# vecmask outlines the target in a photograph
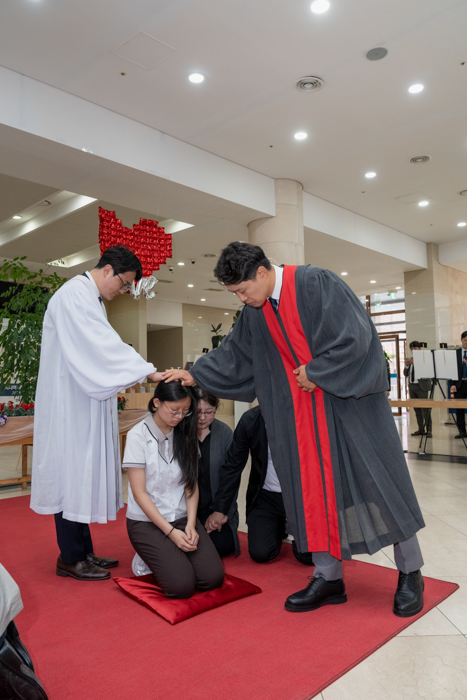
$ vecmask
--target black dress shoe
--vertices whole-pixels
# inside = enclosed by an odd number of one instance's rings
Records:
[[[87,560],[80,561],[70,564],[63,561],[59,555],[57,561],[56,574],[63,577],[70,576],[78,580],[87,581],[91,581],[104,580],[110,578],[110,571],[98,566]]]
[[[11,621],[7,627],[6,632],[6,638],[10,644],[19,655],[24,663],[34,672],[34,667],[28,651],[20,639],[19,634],[14,621]]]
[[[110,558],[102,558],[97,556],[93,553],[87,554],[87,560],[92,563],[99,567],[107,569],[112,568],[118,566],[119,562],[118,560]]]
[[[413,436],[418,436],[425,435],[425,431],[423,430],[418,429],[418,430],[410,434]]]
[[[455,437],[455,439],[466,439],[467,437],[467,432],[463,431],[465,432],[459,432]]]
[[[401,617],[409,617],[418,614],[423,608],[423,601],[424,581],[420,570],[406,574],[399,572],[398,586],[395,594],[393,611],[396,616]]]
[[[48,700],[47,694],[39,680],[32,670],[25,664],[20,656],[10,644],[6,638],[0,650],[0,698],[4,698],[10,700]]]
[[[285,605],[285,609],[292,612],[301,612],[314,610],[324,605],[330,604],[335,605],[347,602],[347,597],[345,593],[345,587],[343,579],[339,579],[335,581],[327,581],[322,577],[312,577],[308,586],[304,589],[293,594],[287,598]]]

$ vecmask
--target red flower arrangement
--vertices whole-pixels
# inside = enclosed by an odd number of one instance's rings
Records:
[[[34,415],[34,403],[29,404],[23,403],[18,403],[14,404],[11,400],[7,403],[0,403],[0,415],[8,416],[30,416]]]
[[[128,400],[124,397],[118,396],[117,401],[117,403],[118,411],[122,411],[125,409],[125,405],[127,401]]]

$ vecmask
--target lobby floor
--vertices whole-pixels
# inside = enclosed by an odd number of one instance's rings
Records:
[[[404,448],[412,451],[406,455],[409,468],[427,527],[418,534],[425,561],[423,574],[458,583],[461,587],[453,595],[330,686],[317,697],[323,700],[414,700],[465,700],[467,696],[467,451],[459,440],[454,440],[455,429],[445,426],[440,427],[441,434],[436,438],[436,444],[447,456],[424,458],[416,454],[418,442],[410,436],[410,427],[407,417],[395,418]],[[8,478],[7,474],[18,474],[20,469],[19,447],[0,447],[0,478]],[[364,555],[355,558],[377,565],[395,568],[391,546],[371,557]],[[245,471],[239,496],[240,530],[246,531],[244,519],[246,483],[249,474]],[[31,489],[0,488],[0,499],[29,494]],[[126,476],[124,482],[126,496]]]

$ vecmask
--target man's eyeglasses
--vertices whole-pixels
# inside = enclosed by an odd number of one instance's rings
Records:
[[[188,409],[187,409],[183,411],[177,410],[179,411],[174,411],[167,406],[165,402],[162,402],[162,403],[174,418],[182,417],[184,418],[190,416],[193,412],[192,410]]]
[[[198,412],[198,416],[203,416],[201,415],[210,416],[216,413],[216,409],[210,409],[212,410],[207,410],[203,411],[199,410]]]
[[[133,282],[126,282],[123,280],[122,279],[118,273],[116,273],[122,283],[121,288],[119,288],[123,291],[130,291],[132,287]]]

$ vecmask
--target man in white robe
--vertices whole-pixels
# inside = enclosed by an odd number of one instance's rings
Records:
[[[51,298],[44,319],[40,364],[35,404],[35,416],[31,508],[39,514],[54,514],[60,551],[57,563],[56,575],[73,577],[79,580],[100,580],[111,577],[107,569],[118,564],[116,560],[97,557],[93,552],[89,523],[115,520],[117,512],[123,505],[118,432],[117,393],[127,387],[145,380],[159,381],[161,377],[152,363],[148,363],[129,345],[123,342],[117,332],[109,324],[102,299],[110,300],[128,290],[132,282],[142,278],[140,259],[125,246],[114,246],[105,251],[96,268],[66,282]]]

